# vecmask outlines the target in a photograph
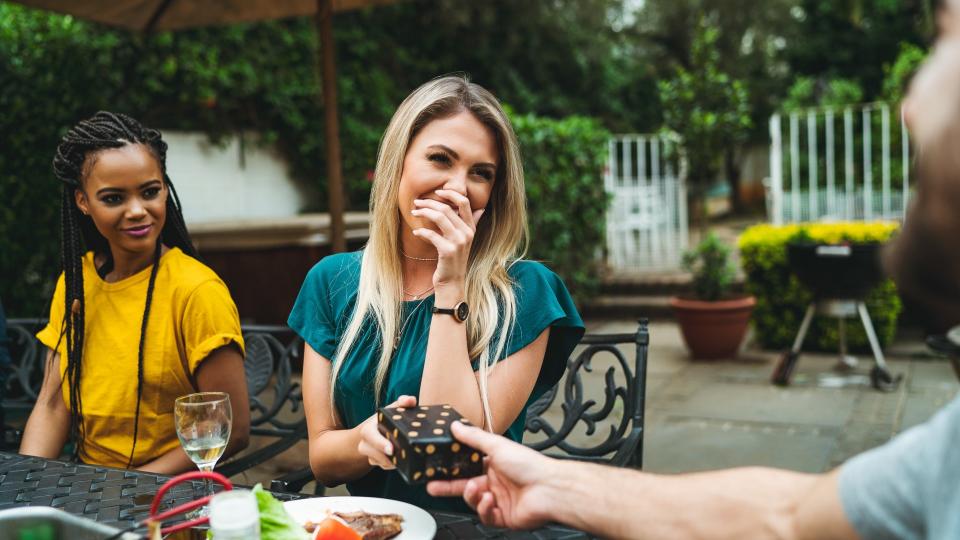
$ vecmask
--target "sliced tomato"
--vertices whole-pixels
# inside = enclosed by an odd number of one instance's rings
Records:
[[[340,521],[334,518],[329,517],[320,522],[314,531],[314,540],[362,540],[362,537],[355,531],[347,525]]]

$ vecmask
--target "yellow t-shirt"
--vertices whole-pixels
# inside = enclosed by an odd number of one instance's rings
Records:
[[[198,366],[215,349],[233,343],[243,348],[238,312],[225,284],[212,270],[174,247],[162,255],[156,279],[144,347],[144,377],[137,441],[133,465],[139,466],[177,447],[179,443],[174,427],[173,411],[175,398],[196,391],[193,381]],[[80,459],[86,463],[115,467],[126,467],[131,449],[137,396],[138,345],[151,267],[118,282],[106,283],[96,272],[91,251],[83,257],[85,317],[81,383],[84,438]],[[64,277],[60,275],[52,301],[48,325],[36,337],[51,350],[58,345],[64,402],[70,405],[70,390],[66,380],[66,339],[60,339],[64,309]]]

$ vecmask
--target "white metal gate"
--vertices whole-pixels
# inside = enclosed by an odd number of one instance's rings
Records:
[[[680,159],[677,152],[677,139],[657,134],[629,134],[612,136],[608,144],[608,165],[605,177],[606,190],[612,198],[607,215],[607,235],[608,261],[613,270],[619,273],[632,273],[675,269],[679,267],[681,256],[688,244],[688,228],[686,194]]]
[[[771,116],[769,124],[771,139],[769,190],[767,203],[770,218],[775,224],[823,220],[901,220],[908,205],[910,185],[910,144],[905,125],[898,119],[891,120],[891,106],[885,102],[870,104],[810,109]]]

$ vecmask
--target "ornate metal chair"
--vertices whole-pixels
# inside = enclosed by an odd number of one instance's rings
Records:
[[[271,438],[271,442],[257,449],[241,454],[217,467],[217,471],[227,476],[231,476],[263,463],[288,449],[307,436],[306,424],[302,405],[301,384],[293,379],[293,364],[302,354],[303,340],[285,326],[245,325],[242,328],[246,349],[245,366],[251,413],[251,436]]]
[[[6,414],[7,420],[25,418],[33,408],[42,382],[47,349],[35,338],[35,334],[47,323],[44,319],[7,319],[8,342],[11,359],[10,373],[4,389],[2,406]],[[19,432],[14,429],[5,433],[4,447],[14,447],[19,441]]]
[[[568,361],[566,372],[560,383],[531,405],[527,410],[526,429],[527,446],[561,459],[572,459],[637,468],[642,466],[647,358],[649,343],[648,320],[640,319],[637,332],[630,334],[586,334],[581,341],[582,350]],[[610,354],[615,362],[604,371],[603,396],[590,396],[585,388],[584,374],[594,371],[594,359],[603,353]],[[314,477],[308,467],[274,480],[271,485],[272,491],[299,492]],[[562,392],[563,402],[561,406],[562,416],[559,422],[553,422],[549,411]],[[610,427],[605,438],[594,443],[589,437],[596,434],[599,426],[606,424]],[[634,358],[630,361],[617,345],[633,345],[635,350]],[[569,436],[579,429],[585,430],[586,442],[576,443]],[[597,400],[602,397],[602,404]]]
[[[641,468],[642,464],[645,411],[645,388],[649,337],[648,320],[641,319],[635,334],[586,334],[580,342],[586,348],[569,360],[565,376],[560,383],[531,405],[527,411],[525,445],[554,457]],[[601,353],[608,353],[616,361],[604,371],[603,403],[598,406],[598,396],[589,396],[584,388],[584,374],[594,371],[594,358]],[[587,437],[594,435],[600,423],[609,423],[607,436],[596,442],[587,439],[582,444],[571,441],[570,436],[581,423]],[[562,419],[557,426],[545,415],[562,391],[563,401],[561,407]],[[633,362],[629,361],[617,345],[632,344],[636,347]],[[535,437],[541,433],[546,437],[541,439]]]

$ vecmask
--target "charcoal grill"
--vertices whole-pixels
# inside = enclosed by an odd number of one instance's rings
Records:
[[[787,245],[789,266],[802,284],[810,290],[814,298],[808,306],[791,349],[783,354],[772,376],[772,383],[783,386],[788,385],[798,363],[803,342],[809,329],[814,315],[818,313],[838,320],[840,362],[837,366],[842,369],[851,369],[857,365],[857,359],[847,353],[846,322],[849,318],[859,318],[865,330],[874,358],[875,363],[870,372],[871,384],[879,390],[888,391],[895,389],[902,377],[894,377],[889,370],[865,303],[866,297],[884,278],[879,265],[879,249],[881,244],[825,245],[810,243],[796,243]]]

